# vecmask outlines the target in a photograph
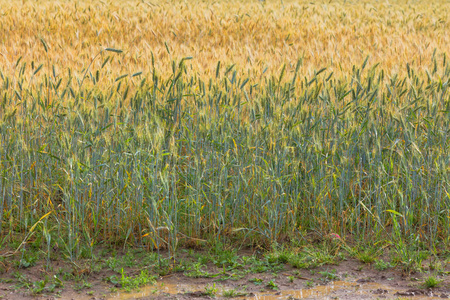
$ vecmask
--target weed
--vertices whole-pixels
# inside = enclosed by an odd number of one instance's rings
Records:
[[[273,245],[271,253],[270,251],[266,256],[266,258],[269,264],[278,264],[287,263],[290,259],[290,258],[293,254],[289,252],[289,251],[282,247],[280,248],[282,249],[277,249],[277,245]]]
[[[334,281],[332,280],[336,280],[340,277],[336,274],[336,270],[334,268],[331,272],[327,271],[320,271],[319,273],[324,279]]]
[[[302,252],[295,255],[290,255],[288,263],[297,268],[308,269],[317,267],[322,265],[329,264],[337,264],[338,259],[336,255],[331,255],[333,254],[328,253],[327,249],[319,247],[316,248],[312,247],[306,247]]]
[[[314,287],[315,285],[314,281],[310,280],[306,281],[305,285],[308,287]]]
[[[31,251],[26,251],[28,252],[23,252],[22,257],[18,262],[16,260],[16,267],[19,268],[28,268],[36,265],[37,260],[38,262],[39,257],[37,254],[33,254],[33,252]]]
[[[423,286],[426,288],[433,288],[438,286],[444,280],[440,280],[434,276],[428,276],[424,281]]]
[[[270,280],[266,285],[267,288],[274,290],[278,290],[279,288],[279,286],[273,281],[275,280]]]
[[[366,251],[361,252],[357,254],[357,259],[364,263],[373,263],[376,259],[376,254],[370,250],[366,250]]]
[[[33,294],[39,294],[43,292],[46,288],[47,282],[49,281],[45,280],[41,280],[43,281],[39,281],[33,282],[33,287],[31,289]],[[51,289],[50,292],[54,290],[52,289]]]
[[[122,260],[123,260],[124,265],[128,267],[132,267],[136,265],[136,263],[135,256],[130,251],[126,253]]]
[[[214,297],[216,295],[217,291],[217,289],[215,283],[212,286],[208,285],[205,287],[205,293],[206,295]]]
[[[263,283],[263,279],[258,278],[255,278],[248,280],[256,285],[261,285]]]
[[[235,289],[229,289],[231,290],[226,290],[222,292],[222,296],[228,298],[232,298],[246,296],[247,294],[246,292],[242,292]]]
[[[62,288],[64,287],[64,283],[55,275],[53,277],[53,284],[54,284],[56,288]]]
[[[376,270],[383,271],[387,269],[392,267],[392,265],[388,262],[385,261],[381,259],[377,259],[375,262],[374,267]]]
[[[75,275],[69,272],[66,272],[64,270],[62,276],[64,281],[76,280],[75,279]]]
[[[429,270],[434,271],[436,271],[438,273],[443,273],[444,271],[444,267],[442,262],[436,259],[432,259],[429,264],[428,266]]]
[[[15,277],[18,283],[17,286],[19,287],[23,287],[29,289],[32,285],[32,281],[24,275],[19,272],[14,272],[13,276]]]
[[[127,276],[122,267],[121,272],[120,278],[115,275],[108,277],[106,280],[114,284],[119,286],[126,291],[138,290],[138,288],[148,284],[153,284],[156,280],[155,276],[149,275],[147,270],[142,270],[138,275],[134,276]]]
[[[106,262],[107,266],[112,270],[114,271],[118,271],[118,262],[116,258],[114,257],[109,257]]]
[[[74,290],[79,291],[86,289],[90,289],[92,286],[92,284],[87,282],[86,280],[82,280],[81,282],[74,285]]]
[[[200,263],[194,263],[191,267],[190,266],[186,272],[185,271],[185,276],[195,278],[208,278],[212,276],[208,271],[203,271],[202,268],[205,267],[205,266]]]

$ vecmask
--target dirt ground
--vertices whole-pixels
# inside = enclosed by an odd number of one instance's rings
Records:
[[[245,291],[246,295],[238,298],[245,299],[369,299],[383,298],[392,299],[402,298],[425,299],[440,298],[450,298],[450,275],[437,288],[427,289],[421,287],[424,275],[416,274],[407,276],[396,270],[381,271],[374,270],[371,266],[363,264],[355,260],[342,261],[339,265],[332,265],[319,267],[313,270],[300,270],[285,266],[285,270],[277,274],[268,273],[260,274],[251,274],[239,280],[228,280],[218,283],[219,290],[230,290]],[[158,295],[144,295],[137,293],[131,296],[137,299],[213,299],[208,295],[204,295],[205,287],[213,285],[214,281],[210,279],[199,279],[187,278],[180,273],[160,280],[159,284],[164,283]],[[272,280],[277,283],[278,289],[274,291],[263,285],[256,285],[248,281],[255,277],[262,279],[264,283]],[[329,272],[336,269],[337,280],[324,280],[321,272]],[[131,299],[122,294],[117,295],[117,299]],[[307,282],[314,282],[318,285],[308,286]],[[293,276],[295,280],[291,282],[289,276]],[[224,297],[216,296],[217,300]],[[164,289],[164,285],[169,287]]]
[[[55,273],[46,271],[44,265],[40,264],[18,271],[13,268],[7,269],[0,277],[0,299],[16,300],[23,299],[142,299],[215,299],[235,298],[242,299],[381,299],[441,299],[450,297],[450,265],[444,266],[444,270],[438,278],[443,281],[436,288],[428,289],[423,286],[424,279],[430,275],[425,273],[405,274],[397,269],[391,268],[384,271],[378,271],[370,264],[366,264],[354,259],[341,260],[338,265],[327,265],[308,270],[304,269],[296,269],[288,265],[282,264],[278,270],[259,273],[251,273],[233,278],[231,273],[228,279],[224,277],[198,278],[189,277],[185,272],[176,272],[162,277],[158,277],[155,284],[141,287],[138,291],[126,292],[105,279],[117,273],[107,268],[92,270],[76,268],[81,274],[86,271],[86,280],[81,283],[70,279],[63,282],[60,286],[56,286],[52,292],[44,291],[36,293],[36,282],[42,281],[44,277],[51,278]],[[223,271],[215,265],[208,263],[205,270],[211,274],[215,274]],[[67,263],[55,261],[53,269],[68,269]],[[228,275],[224,271],[221,275]]]

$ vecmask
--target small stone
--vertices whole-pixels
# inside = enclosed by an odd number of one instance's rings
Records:
[[[380,289],[377,289],[371,292],[374,294],[379,295],[387,294],[388,292],[387,290],[379,288]]]
[[[406,291],[403,292],[401,291],[397,292],[393,295],[396,296],[415,296],[415,293],[414,292]]]

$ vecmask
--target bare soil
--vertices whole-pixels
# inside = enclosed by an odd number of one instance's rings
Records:
[[[444,265],[444,270],[438,278],[442,281],[438,287],[430,289],[423,286],[424,279],[434,273],[431,269],[425,273],[405,274],[400,270],[391,268],[384,271],[377,271],[372,264],[366,264],[354,259],[341,260],[338,265],[327,265],[308,270],[302,269],[296,269],[288,265],[283,265],[282,270],[274,272],[254,273],[244,275],[240,277],[221,280],[225,277],[201,278],[187,277],[185,272],[177,272],[158,278],[156,284],[142,287],[139,292],[126,293],[105,278],[118,274],[107,267],[97,268],[92,268],[82,264],[75,265],[62,261],[52,261],[52,271],[47,271],[44,263],[38,263],[33,267],[18,269],[9,262],[2,262],[3,272],[0,276],[0,299],[18,300],[23,299],[148,299],[210,299],[214,297],[207,293],[207,289],[215,288],[214,299],[224,299],[223,293],[230,290],[235,291],[236,298],[245,299],[384,299],[406,298],[411,299],[441,299],[450,297],[450,264]],[[57,269],[61,275],[61,270],[78,278],[86,278],[82,281],[73,279],[63,280],[63,286],[55,287],[51,292],[46,290],[36,293],[36,282],[52,277],[56,274]],[[210,262],[205,269],[211,274],[216,274],[224,271]],[[127,268],[127,274],[138,274],[139,269]],[[275,283],[276,287],[272,288],[268,285],[269,281]],[[326,277],[328,273],[334,274],[332,279]],[[254,282],[256,277],[260,282]]]

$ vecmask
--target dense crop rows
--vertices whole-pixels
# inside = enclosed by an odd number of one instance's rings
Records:
[[[342,76],[350,76],[353,65],[362,63],[368,55],[370,64],[380,63],[380,67],[390,74],[400,72],[405,73],[406,63],[421,71],[428,66],[435,48],[440,52],[449,52],[450,2],[442,0],[409,2],[403,1],[323,1],[214,1],[138,1],[132,0],[94,1],[27,0],[19,1],[0,0],[0,47],[2,72],[12,76],[17,59],[21,57],[28,62],[45,63],[45,53],[39,41],[40,36],[48,42],[50,62],[55,65],[57,73],[66,73],[69,67],[74,73],[86,68],[93,56],[103,47],[113,47],[124,50],[124,55],[117,59],[117,63],[107,66],[107,70],[115,75],[140,71],[147,73],[152,71],[151,57],[154,56],[156,69],[165,75],[173,59],[192,56],[192,71],[206,77],[212,76],[218,61],[225,65],[236,64],[238,72],[259,80],[263,71],[278,74],[283,64],[287,63],[287,72],[294,71],[297,59],[303,56],[305,64],[300,68],[301,74],[311,76],[313,71],[325,67]],[[104,73],[104,83],[111,78],[110,73]],[[99,60],[95,66],[101,66]]]
[[[2,7],[1,37],[2,43],[0,118],[0,235],[5,241],[29,238],[50,246],[56,243],[74,257],[100,243],[109,242],[157,247],[166,242],[171,250],[183,243],[198,240],[268,243],[288,239],[300,240],[311,232],[326,234],[334,232],[361,242],[388,240],[400,248],[404,243],[430,247],[448,245],[450,233],[450,108],[448,48],[448,17],[433,4],[418,18],[422,5],[350,4],[244,4],[241,9],[237,3],[140,4],[138,8],[121,2],[92,4],[47,1],[38,5],[25,1],[25,10],[13,5]],[[57,6],[69,6],[69,13],[63,13]]]

